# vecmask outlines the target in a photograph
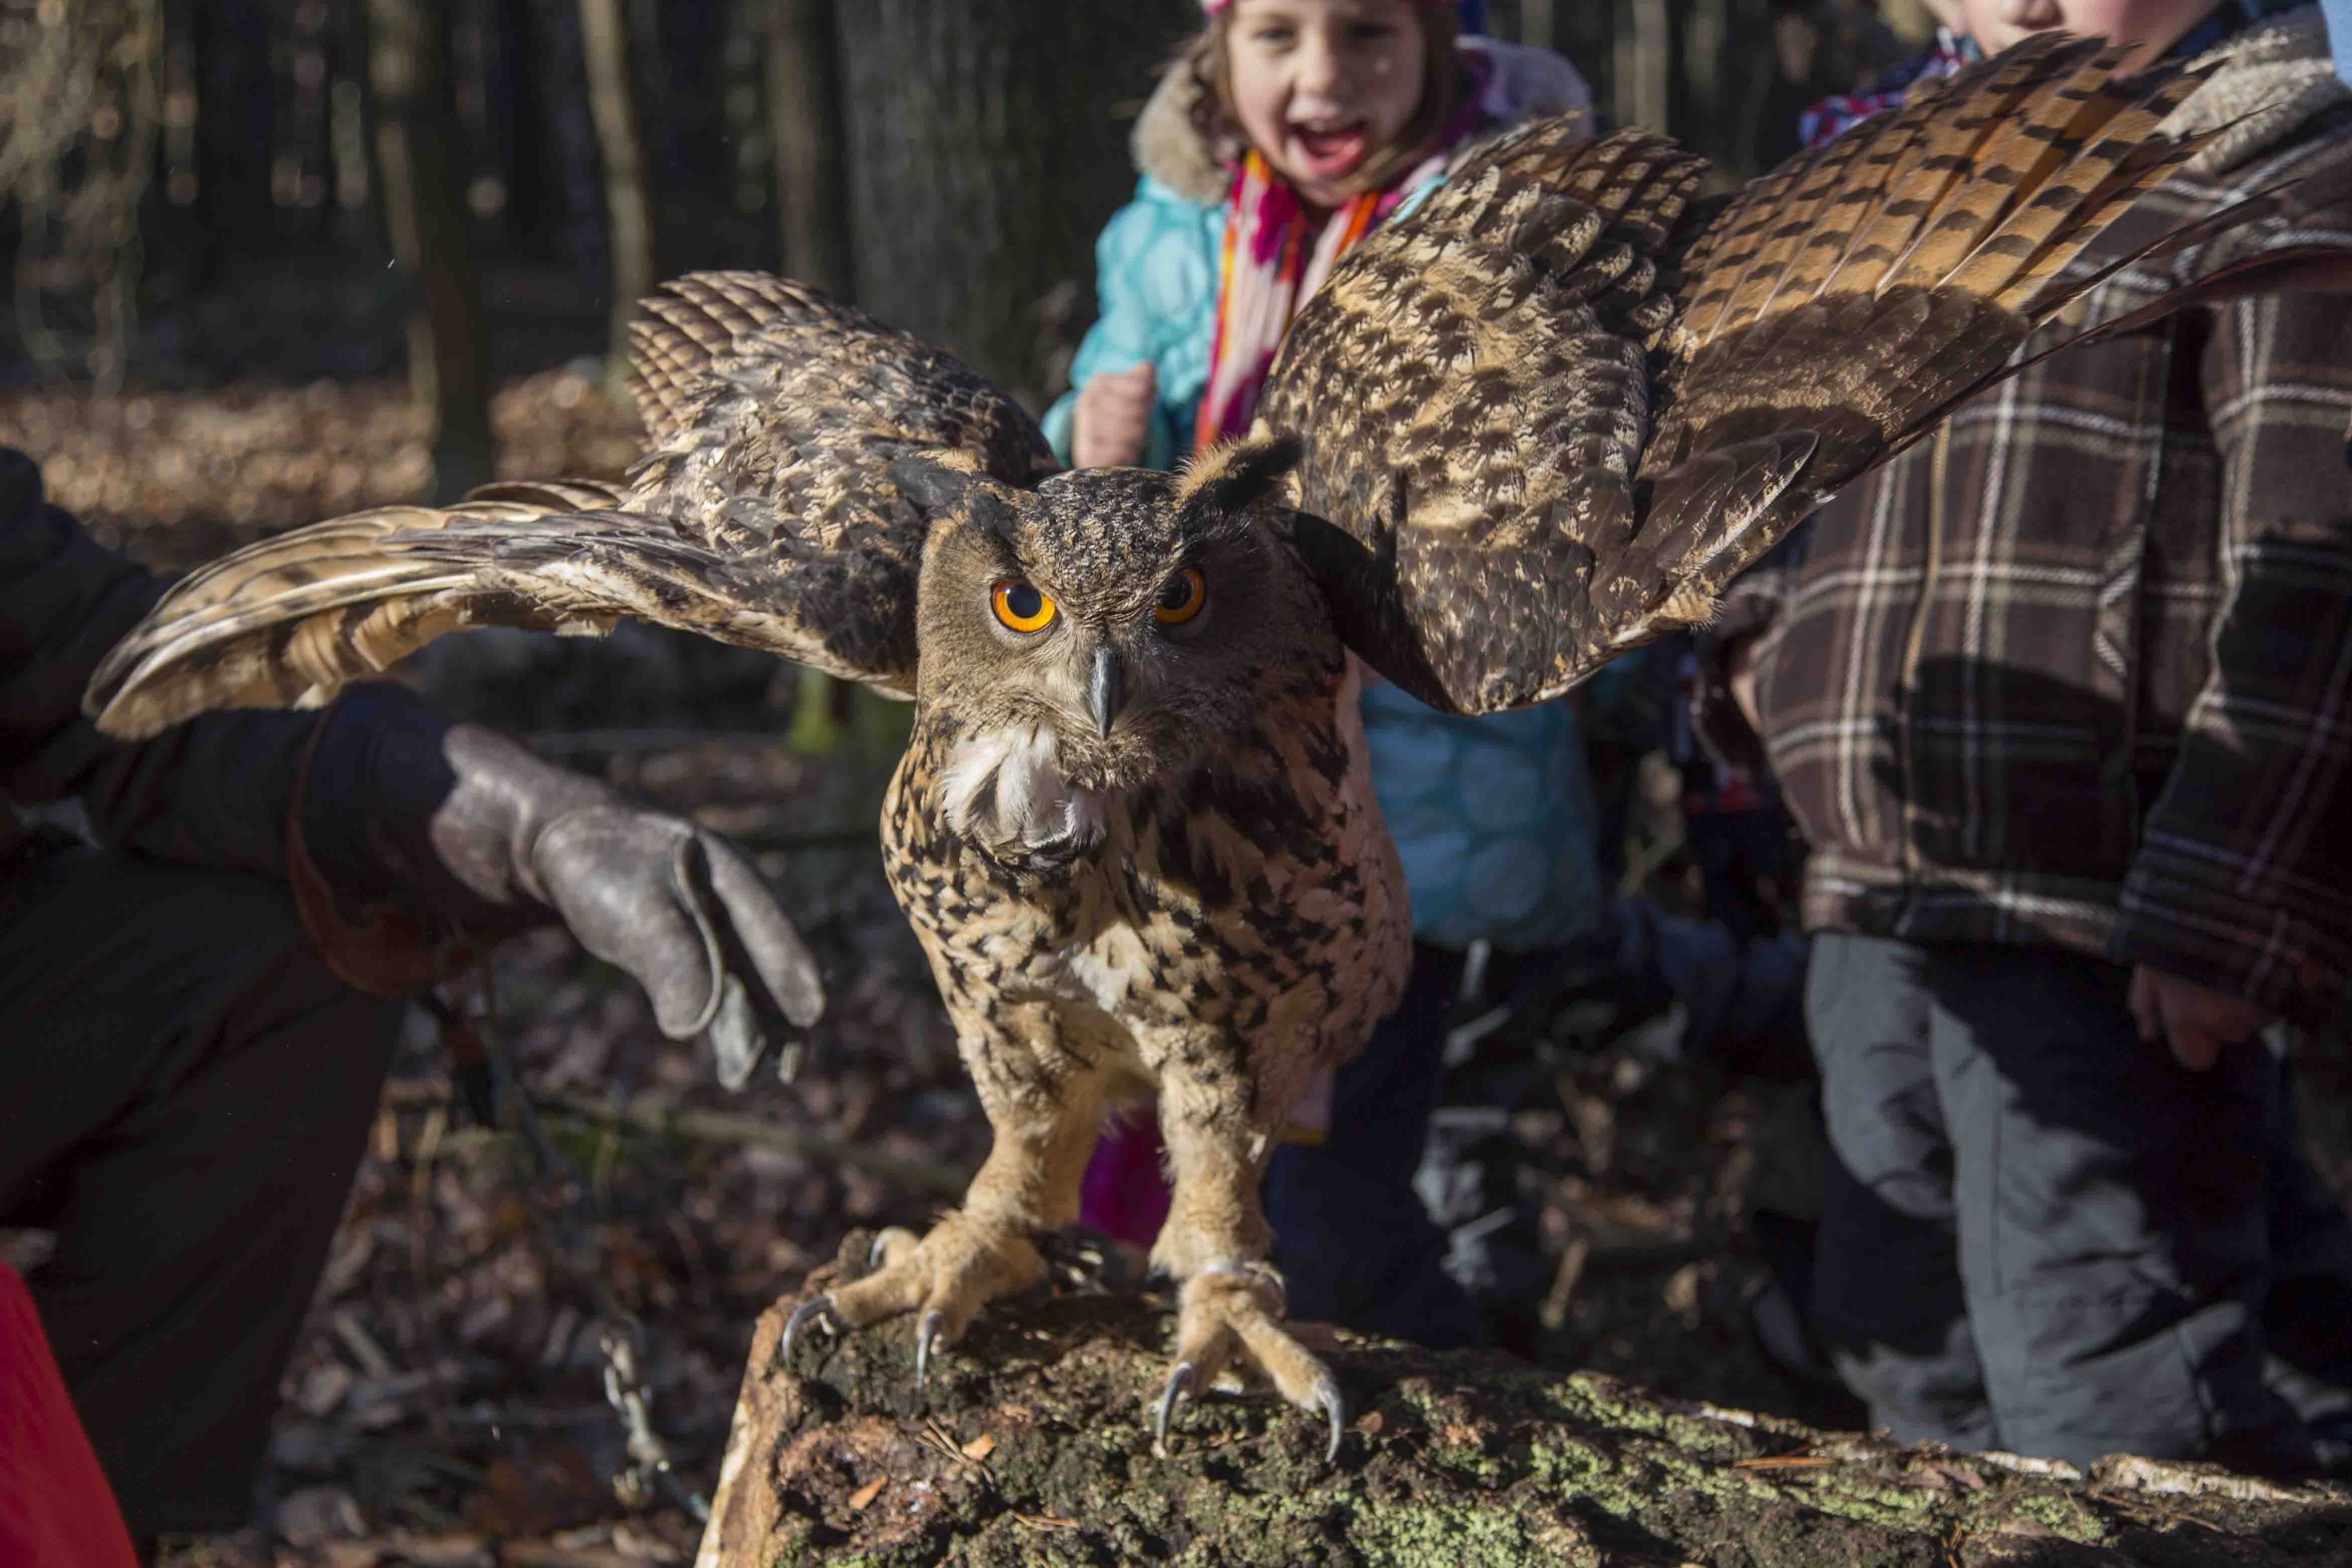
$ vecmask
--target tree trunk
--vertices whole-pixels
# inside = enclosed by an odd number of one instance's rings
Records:
[[[271,203],[268,172],[275,138],[276,89],[268,68],[269,39],[267,17],[252,0],[221,0],[191,7],[199,106],[194,135],[197,211],[205,249],[194,271],[200,283],[213,283],[228,272],[227,263],[239,256],[266,251],[275,243],[276,212]]]
[[[768,100],[772,150],[784,272],[836,294],[847,289],[851,277],[844,138],[837,79],[834,0],[771,0],[766,38]]]
[[[433,420],[434,494],[446,501],[493,477],[495,449],[488,419],[489,365],[480,285],[454,155],[457,139],[448,91],[448,16],[444,8],[413,0],[368,0],[371,82],[375,102],[378,177],[387,227],[399,265],[423,287],[423,308],[410,320],[409,356],[413,393]]]
[[[756,1568],[821,1563],[1016,1565],[1171,1562],[1197,1568],[1320,1568],[1370,1563],[1458,1568],[1703,1564],[1715,1568],[2078,1568],[2340,1563],[2352,1529],[2352,1490],[2271,1486],[2198,1466],[2111,1458],[2084,1478],[2064,1465],[1914,1448],[1651,1395],[1600,1375],[1545,1373],[1495,1353],[1437,1353],[1308,1329],[1350,1399],[1350,1423],[1336,1466],[1322,1464],[1322,1425],[1269,1397],[1213,1396],[1180,1411],[1164,1457],[1153,1455],[1149,1404],[1166,1372],[1172,1322],[1150,1299],[1076,1295],[992,1304],[956,1349],[933,1358],[926,1394],[913,1388],[911,1316],[838,1339],[813,1332],[787,1371],[774,1363],[787,1301],[761,1319],[698,1568]],[[867,1237],[852,1235],[842,1257],[862,1256]]]
[[[622,0],[579,0],[591,105],[604,170],[605,200],[611,237],[612,295],[608,342],[608,380],[617,389],[625,371],[629,350],[627,329],[640,299],[650,292],[659,278],[653,212],[647,178],[646,150],[630,56],[628,19]]]
[[[1091,319],[1092,240],[1135,181],[1125,133],[1174,43],[1200,21],[1192,0],[1148,0],[1129,6],[1074,5],[1049,0],[859,0],[836,10],[849,162],[854,296],[883,319],[943,344],[1033,404],[1055,390],[1056,339]]]

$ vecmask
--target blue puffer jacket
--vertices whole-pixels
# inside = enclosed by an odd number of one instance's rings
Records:
[[[1374,785],[1404,868],[1418,939],[1457,949],[1482,936],[1511,951],[1563,944],[1590,934],[1599,921],[1605,895],[1595,862],[1596,814],[1580,732],[1566,702],[1473,720],[1442,714],[1391,685],[1374,685],[1362,699]],[[1188,451],[1213,335],[1226,177],[1193,130],[1182,99],[1190,85],[1179,70],[1164,79],[1139,123],[1134,142],[1143,174],[1132,201],[1111,218],[1097,244],[1099,319],[1084,339],[1071,370],[1072,385],[1147,361],[1156,368],[1157,395],[1144,462],[1170,468]],[[1478,39],[1465,43],[1489,55],[1487,105],[1500,121],[1589,104],[1582,82],[1559,57]],[[1048,410],[1045,430],[1058,454],[1068,460],[1075,392]]]

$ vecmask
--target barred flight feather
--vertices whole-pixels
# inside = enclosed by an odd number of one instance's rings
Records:
[[[1720,204],[1696,198],[1706,166],[1663,138],[1634,131],[1589,142],[1570,121],[1527,127],[1465,162],[1436,197],[1357,246],[1296,323],[1269,381],[1260,428],[1301,440],[1299,539],[1328,585],[1343,636],[1381,673],[1437,706],[1479,712],[1555,695],[1624,649],[1708,618],[1717,593],[1826,495],[1899,449],[1987,379],[2076,287],[2058,281],[2083,247],[2201,143],[2157,130],[2202,78],[2176,65],[2117,79],[2122,49],[2053,33],[1919,91],[1901,109],[1782,165]]]

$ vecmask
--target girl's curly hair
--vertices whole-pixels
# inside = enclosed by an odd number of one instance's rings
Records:
[[[1455,50],[1460,21],[1449,7],[1414,5],[1424,37],[1424,84],[1421,101],[1394,143],[1374,155],[1349,179],[1348,189],[1351,194],[1384,187],[1433,152],[1469,86]],[[1196,89],[1189,112],[1194,128],[1221,164],[1237,163],[1249,144],[1233,107],[1227,43],[1235,10],[1230,5],[1213,16],[1206,26],[1183,45],[1178,58]]]

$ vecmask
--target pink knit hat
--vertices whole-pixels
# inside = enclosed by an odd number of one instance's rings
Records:
[[[1230,8],[1234,0],[1202,0],[1202,10],[1208,15],[1213,16]],[[1460,0],[1423,0],[1427,5],[1454,6],[1460,5]]]

